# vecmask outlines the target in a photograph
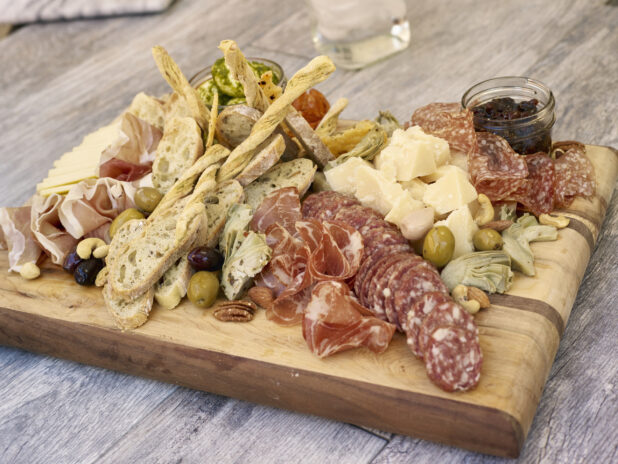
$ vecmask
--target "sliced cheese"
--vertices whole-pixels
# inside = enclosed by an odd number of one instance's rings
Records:
[[[452,211],[466,205],[477,198],[477,193],[475,189],[468,180],[467,173],[455,166],[448,166],[447,172],[435,182],[427,187],[423,197],[423,202],[428,205],[433,207],[439,215]]]
[[[340,193],[353,196],[356,192],[356,171],[359,166],[370,166],[369,163],[358,157],[352,157],[340,165],[339,165],[324,172],[327,181],[332,189]]]
[[[450,229],[454,236],[455,240],[455,245],[452,260],[464,254],[474,252],[473,238],[474,234],[479,229],[473,218],[469,206],[465,205],[451,212],[448,217],[444,220],[436,222],[435,226],[445,225]]]
[[[116,140],[118,135],[119,123],[116,121],[99,129],[92,133],[85,136],[80,145],[76,147],[70,152],[64,154],[58,161],[54,162],[54,166],[48,174],[47,178],[37,185],[37,193],[44,195],[48,195],[52,193],[66,193],[69,189],[71,185],[79,182],[84,179],[97,177],[97,170],[100,159],[101,153]]]
[[[389,179],[381,172],[369,166],[360,166],[355,170],[356,190],[355,195],[360,202],[364,205],[372,208],[384,215],[388,214],[404,191],[402,187],[397,183]]]
[[[386,220],[400,227],[404,221],[405,218],[412,212],[425,207],[424,202],[414,199],[409,191],[404,190],[400,196],[396,199],[392,208],[385,217]]]
[[[389,179],[401,181],[408,181],[414,178],[431,174],[435,172],[438,166],[445,164],[451,158],[448,143],[444,140],[424,133],[419,126],[413,126],[404,131],[400,129],[395,130],[388,145],[376,159],[376,166]]]

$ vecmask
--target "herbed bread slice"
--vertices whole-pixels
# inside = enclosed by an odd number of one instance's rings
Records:
[[[163,130],[165,123],[165,111],[163,102],[140,91],[134,98],[127,111],[140,119],[141,119],[156,127],[160,130]]]
[[[154,292],[154,288],[149,288],[146,292],[132,300],[121,297],[116,294],[108,282],[103,289],[103,295],[108,311],[112,316],[117,326],[123,330],[128,330],[136,328],[144,324],[147,320],[153,304]]]
[[[283,137],[279,134],[274,134],[263,143],[265,145],[236,178],[236,179],[242,186],[246,186],[265,173],[279,161],[285,150],[285,143]]]
[[[119,296],[131,299],[142,294],[155,284],[171,265],[187,252],[194,242],[199,229],[207,221],[205,209],[203,208],[186,221],[186,229],[181,237],[177,237],[176,226],[186,202],[181,200],[167,211],[159,215],[151,222],[129,243],[120,249],[109,270],[108,282]]]
[[[164,194],[170,189],[188,168],[192,166],[195,162],[204,152],[204,146],[200,128],[194,119],[188,117],[171,119],[166,125],[163,136],[158,146],[155,160],[152,167],[152,179],[154,187]]]
[[[187,255],[184,255],[171,267],[165,273],[155,286],[155,290],[154,297],[159,305],[166,309],[174,309],[186,295],[189,281],[193,274],[193,270],[188,260]]]
[[[107,256],[105,258],[106,267],[103,268],[97,275],[95,283],[96,287],[101,287],[106,284],[109,271],[111,265],[120,248],[127,244],[138,232],[140,232],[146,223],[146,221],[142,219],[133,219],[123,224],[116,232],[110,243]]]
[[[256,210],[266,196],[275,190],[286,187],[296,187],[302,197],[311,184],[317,167],[311,160],[304,158],[300,158],[292,161],[277,164],[267,172],[245,188],[246,203]]]

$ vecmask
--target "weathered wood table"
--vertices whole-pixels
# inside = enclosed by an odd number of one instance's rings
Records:
[[[501,460],[398,435],[269,408],[0,346],[0,462],[322,462],[496,462]],[[0,205],[23,204],[58,156],[79,143],[84,135],[114,118],[140,90],[156,95],[168,91],[150,55],[151,45],[164,44],[188,75],[211,63],[219,56],[216,46],[222,38],[234,38],[249,56],[263,56],[279,61],[290,75],[315,54],[310,39],[308,14],[303,2],[245,2],[234,0],[222,2],[178,0],[165,14],[33,25],[17,29],[0,41]],[[344,118],[373,118],[378,109],[389,109],[404,121],[417,106],[433,101],[456,101],[471,84],[496,75],[525,75],[539,78],[553,89],[558,104],[554,139],[573,139],[601,145],[618,146],[618,32],[618,8],[615,1],[458,1],[409,2],[412,44],[404,53],[359,72],[338,71],[319,88],[332,100],[343,95],[351,100]],[[531,430],[519,460],[523,462],[617,462],[618,404],[614,386],[618,380],[616,303],[618,296],[614,283],[618,280],[617,200],[610,203],[605,224],[578,295]]]

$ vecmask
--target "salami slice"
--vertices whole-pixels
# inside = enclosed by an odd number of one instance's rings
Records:
[[[478,329],[472,316],[458,304],[451,300],[441,304],[436,307],[426,316],[421,325],[418,338],[418,345],[420,353],[424,354],[428,346],[429,340],[433,332],[439,327],[458,327],[471,332],[478,337]]]
[[[413,353],[419,358],[423,358],[423,354],[419,344],[419,334],[421,326],[424,320],[434,309],[440,305],[451,301],[451,297],[448,294],[440,292],[428,292],[421,296],[407,313],[403,311],[399,312],[400,317],[399,322],[405,332],[407,343]]]
[[[475,387],[479,381],[483,358],[477,336],[462,328],[449,326],[451,327],[440,327],[433,331],[429,338],[427,348],[425,352],[425,365],[427,374],[431,381],[444,390],[449,392],[456,391],[465,391]]]
[[[301,210],[304,218],[313,218],[324,221],[332,219],[339,210],[341,208],[346,206],[359,205],[360,203],[355,198],[332,191],[325,191],[314,194],[308,196],[303,203]]]
[[[373,209],[360,205],[353,205],[340,208],[333,219],[341,221],[351,226],[360,231],[361,228],[370,221],[374,220],[383,219],[381,215]]]
[[[478,150],[470,154],[468,158],[469,171],[474,185],[478,192],[486,195],[493,201],[501,201],[523,186],[528,175],[528,169],[524,157],[515,153],[507,141],[500,136],[487,132],[477,132]]]
[[[387,285],[388,291],[384,298],[384,308],[386,314],[391,314],[391,316],[387,316],[398,322],[407,312],[411,308],[397,306],[395,302],[395,296],[398,292],[400,288],[406,285],[404,279],[415,270],[424,271],[434,274],[433,280],[437,277],[439,280],[439,275],[435,268],[429,263],[420,257],[417,261],[401,269],[396,273],[392,275]]]
[[[366,306],[376,314],[385,314],[387,320],[395,325],[396,321],[389,319],[384,310],[383,303],[383,296],[381,301],[380,298],[393,267],[400,261],[409,261],[411,254],[404,252],[390,255],[388,257],[381,261],[379,265],[376,265],[376,269],[373,275],[373,279],[368,283],[366,291]]]
[[[473,118],[473,113],[469,110],[464,108],[458,103],[432,103],[416,110],[412,116],[410,125],[418,125],[427,133],[446,140],[448,142],[451,149],[467,154],[476,150],[476,136]]]
[[[396,325],[400,329],[396,312],[392,306],[387,307],[386,302],[387,298],[392,294],[391,286],[393,281],[393,276],[417,266],[424,261],[421,257],[410,252],[404,254],[405,258],[397,260],[382,276],[377,283],[377,287],[372,300],[372,305],[377,311],[382,312],[386,315],[386,320]]]
[[[409,245],[405,248],[401,245],[396,245],[392,246],[387,246],[382,248],[370,256],[365,255],[360,267],[355,278],[354,286],[354,290],[358,298],[360,298],[360,289],[367,273],[375,263],[385,256],[389,254],[397,253],[403,251],[408,251]]]
[[[595,193],[596,186],[595,179],[594,167],[585,154],[585,147],[579,146],[573,146],[566,151],[561,157],[556,160],[555,165],[556,184],[555,193],[555,208],[565,208],[569,206],[577,195],[586,197],[591,196]]]
[[[543,152],[525,156],[528,172],[528,176],[520,187],[506,198],[506,201],[516,201],[521,204],[528,210],[532,212],[537,216],[543,213],[548,213],[552,211],[554,206],[555,184],[555,174],[554,161]]]

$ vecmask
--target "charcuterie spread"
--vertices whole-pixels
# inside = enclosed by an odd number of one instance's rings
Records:
[[[270,323],[297,327],[311,353],[320,359],[356,348],[382,355],[398,331],[435,385],[447,392],[473,390],[483,374],[483,354],[474,315],[481,310],[491,311],[488,294],[507,292],[519,273],[532,277],[536,272],[531,242],[556,240],[569,219],[551,212],[568,206],[576,197],[591,197],[596,190],[595,173],[584,146],[577,142],[550,142],[551,123],[536,140],[522,140],[523,131],[503,125],[540,115],[549,105],[536,99],[510,98],[464,103],[431,103],[410,111],[410,121],[402,125],[386,110],[375,119],[346,123],[338,118],[348,103],[343,98],[331,103],[314,87],[336,70],[330,59],[320,55],[287,79],[276,63],[245,58],[234,41],[221,42],[223,56],[212,65],[210,80],[190,83],[162,46],[153,48],[154,59],[173,93],[155,98],[140,92],[125,111],[108,125],[87,136],[80,146],[58,160],[27,206],[0,208],[0,242],[8,251],[9,269],[26,279],[45,278],[39,266],[45,258],[72,274],[77,284],[101,287],[107,309],[119,329],[132,330],[146,323],[154,304],[171,311],[185,298],[223,322],[248,322],[262,309]],[[486,120],[494,119],[499,130],[492,131]]]

